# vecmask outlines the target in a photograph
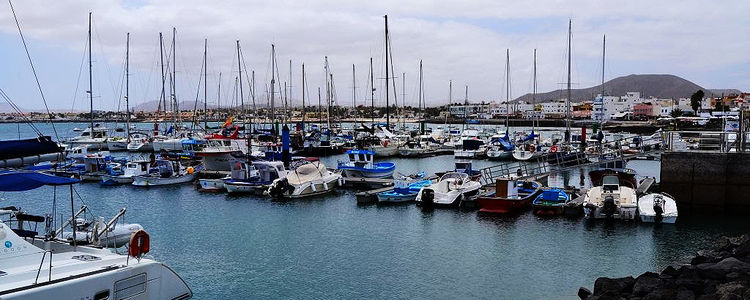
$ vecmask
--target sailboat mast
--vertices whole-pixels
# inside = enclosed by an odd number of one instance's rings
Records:
[[[290,58],[289,63],[289,71],[288,92],[287,103],[288,109],[286,113],[289,122],[291,122],[291,110],[293,109],[292,96],[292,61]]]
[[[204,39],[204,112],[203,110],[204,116],[204,130],[208,129],[207,122],[208,115],[207,106],[207,54],[207,39]]]
[[[271,69],[272,76],[270,84],[271,86],[270,94],[271,114],[271,123],[273,128],[272,132],[276,137],[275,115],[275,46],[276,45],[272,44],[272,55],[271,60],[272,64]]]
[[[304,131],[305,120],[306,116],[306,105],[305,101],[306,93],[306,85],[307,87],[306,81],[305,66],[303,62],[302,64],[302,116],[301,120],[302,126],[302,131]]]
[[[422,60],[420,60],[419,79],[419,83],[418,104],[418,111],[419,113],[418,118],[420,122],[420,134],[424,134],[424,122],[422,119],[424,115],[423,112],[424,101],[423,98],[423,73]]]
[[[452,80],[449,80],[449,99],[448,110],[448,114],[446,114],[446,118],[445,122],[446,128],[447,126],[449,117],[451,116],[451,112],[450,112],[452,104]]]
[[[533,66],[533,78],[532,99],[532,111],[533,113],[532,118],[533,116],[532,123],[532,131],[536,130],[535,129],[536,123],[535,103],[536,103],[535,99],[537,90],[537,63],[536,59],[537,55],[537,49],[534,49]]]
[[[466,127],[466,125],[468,105],[469,104],[468,99],[468,84],[466,84],[465,87],[465,92],[464,111],[464,120],[462,128],[463,128],[464,131]]]
[[[510,96],[510,76],[509,55],[509,49],[506,49],[506,121],[505,123],[506,131],[509,127],[509,122],[510,110],[509,106]]]
[[[88,94],[89,92],[90,106],[90,138],[94,138],[94,125],[93,102],[93,95],[92,64],[92,59],[91,36],[91,22],[92,14],[90,11],[88,22],[88,48],[89,80],[89,89]]]
[[[238,59],[238,73],[239,95],[241,106],[241,110],[244,115],[245,113],[244,98],[242,80],[242,73],[241,62],[242,58],[241,54],[240,41],[236,40],[237,51]],[[245,128],[245,133],[248,134],[248,128]],[[243,121],[244,123],[244,118]]]
[[[162,104],[166,112],[166,91],[165,87],[166,81],[166,75],[164,71],[164,58],[163,41],[163,37],[161,31],[159,34],[160,57],[161,79],[161,97],[157,109],[157,113],[161,113]]]
[[[371,114],[372,124],[374,125],[375,121],[374,104],[374,95],[375,89],[374,84],[373,63],[373,59],[371,56],[370,61],[370,81],[371,101]]]
[[[130,143],[130,122],[129,99],[129,33],[127,33],[126,44],[126,49],[125,80],[126,84],[125,85],[125,90],[126,112],[126,126],[127,142]]]
[[[387,15],[384,16],[385,22],[385,69],[386,73],[385,77],[386,101],[386,128],[390,129],[390,120],[389,109],[390,111],[389,102],[389,57],[388,52],[389,54],[388,45],[388,20]]]
[[[606,44],[606,35],[604,35],[603,38],[602,58],[602,76],[601,83],[602,81],[601,87],[601,89],[602,101],[604,96],[605,91],[604,87],[605,77],[605,64]]]
[[[405,72],[402,72],[402,104],[399,110],[398,115],[399,113],[399,118],[402,122],[402,126],[406,127],[405,126],[405,120],[403,120],[403,112],[405,108],[405,94],[406,96],[405,89]],[[396,105],[398,109],[398,104],[396,99]]]
[[[567,64],[568,68],[567,73],[567,88],[566,111],[566,137],[565,135],[566,142],[570,142],[570,112],[571,90],[571,50],[572,28],[572,20],[569,20],[568,45],[568,51]]]
[[[219,111],[220,117],[221,115],[221,109],[220,105],[221,95],[221,89],[222,71],[221,73],[220,71],[218,80],[217,97],[217,108]]]
[[[357,122],[359,115],[359,110],[357,109],[356,102],[356,75],[355,64],[352,64],[352,74],[353,90],[352,105],[356,112],[355,117],[355,123]]]
[[[318,89],[318,128],[320,131],[320,127],[322,126],[322,111],[321,94],[321,90],[319,86]]]
[[[174,112],[175,124],[177,123],[177,119],[180,118],[179,113],[179,109],[178,100],[176,94],[176,46],[175,48],[176,42],[176,28],[173,27],[172,52],[173,50],[172,61],[172,69],[173,73],[172,80],[172,96],[174,104]]]

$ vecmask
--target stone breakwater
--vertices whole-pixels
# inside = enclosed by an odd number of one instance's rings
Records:
[[[683,265],[677,267],[669,266],[660,273],[648,272],[642,274],[635,278],[631,276],[620,278],[611,278],[601,277],[595,280],[593,292],[584,287],[579,288],[578,295],[581,299],[724,299],[750,299],[750,235],[745,234],[739,237],[723,237],[718,240],[713,249],[698,251],[689,264]]]

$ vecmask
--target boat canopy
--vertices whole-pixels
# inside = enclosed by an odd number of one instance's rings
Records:
[[[366,150],[352,149],[354,150],[349,150],[348,149],[347,154],[359,154],[374,155],[375,153],[375,152],[370,150]]]
[[[0,172],[0,191],[25,191],[35,189],[45,185],[50,185],[54,186],[61,185],[69,185],[81,182],[80,180],[71,178],[55,176],[37,172],[33,172],[23,171],[19,172],[15,171]]]

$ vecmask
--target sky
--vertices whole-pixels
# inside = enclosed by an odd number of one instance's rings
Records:
[[[166,51],[171,51],[172,27],[176,28],[176,93],[179,101],[203,101],[202,72],[205,38],[208,44],[207,101],[211,106],[240,103],[235,91],[238,74],[236,40],[240,41],[243,58],[243,103],[252,103],[248,73],[255,71],[257,106],[268,104],[271,75],[271,44],[275,45],[279,77],[274,98],[283,97],[286,89],[291,105],[302,105],[302,63],[306,71],[305,102],[317,104],[319,86],[325,103],[324,57],[328,58],[338,105],[369,105],[369,63],[372,56],[376,105],[385,105],[384,14],[388,16],[397,103],[416,106],[419,98],[419,61],[423,62],[423,99],[429,107],[463,100],[467,94],[470,102],[506,100],[506,48],[510,54],[510,99],[532,92],[533,51],[537,48],[537,89],[540,93],[564,87],[567,77],[567,53],[568,21],[572,20],[572,88],[583,88],[600,84],[602,71],[602,36],[606,35],[605,79],[632,74],[675,74],[706,88],[733,88],[750,91],[750,17],[750,1],[588,1],[410,0],[351,1],[333,0],[289,1],[207,1],[193,0],[65,1],[15,0],[13,4],[50,109],[88,111],[88,68],[86,51],[88,13],[93,13],[92,49],[94,110],[124,110],[124,70],[126,34],[130,32],[130,72],[129,97],[131,106],[159,99],[161,88],[158,34],[163,32]],[[19,107],[36,110],[44,107],[8,2],[1,4],[0,20],[0,66],[0,87]],[[389,101],[394,102],[393,85]],[[357,73],[353,80],[352,65]]]

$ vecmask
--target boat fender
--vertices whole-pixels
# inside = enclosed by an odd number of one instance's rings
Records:
[[[550,150],[552,153],[556,153],[558,150],[558,146],[554,145],[553,145]]]
[[[341,178],[340,176],[338,179],[338,184],[339,186],[343,186],[344,185],[343,180],[342,176]]]
[[[188,167],[187,169],[187,173],[189,174],[193,174],[195,170],[193,167]]]
[[[141,229],[135,232],[131,236],[130,241],[128,245],[128,251],[130,256],[140,259],[142,256],[150,251],[150,236],[146,231]]]
[[[310,184],[311,188],[312,191],[315,192],[317,191],[316,186],[315,184],[311,182]]]
[[[328,190],[329,189],[328,184],[327,182],[323,182],[323,188],[324,190]]]

